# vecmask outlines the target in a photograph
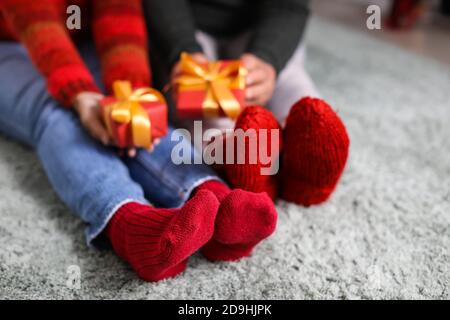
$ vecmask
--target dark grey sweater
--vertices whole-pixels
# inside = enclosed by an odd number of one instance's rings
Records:
[[[310,0],[144,0],[144,9],[149,30],[149,36],[154,44],[158,45],[158,50],[165,56],[170,66],[179,58],[181,51],[194,52],[202,51],[195,39],[195,30],[199,29],[215,36],[224,37],[250,30],[252,35],[251,39],[248,45],[247,52],[253,53],[273,65],[278,72],[285,66],[300,41],[304,31],[309,12],[308,5]]]

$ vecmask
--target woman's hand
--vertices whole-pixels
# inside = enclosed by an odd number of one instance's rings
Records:
[[[94,92],[82,92],[77,95],[74,100],[74,108],[78,113],[81,123],[93,138],[99,141],[106,146],[112,145],[113,143],[108,133],[104,123],[99,109],[100,107],[99,103],[103,96],[104,95]],[[137,152],[136,148],[128,148],[127,153],[129,157],[135,157]],[[149,149],[149,152],[153,151],[154,146],[160,142],[160,139],[155,139],[152,145]],[[121,149],[120,153],[122,156],[123,152]]]
[[[259,105],[264,106],[272,97],[274,92],[276,80],[276,72],[273,66],[252,54],[247,53],[247,54],[242,55],[241,60],[244,65],[248,70],[248,74],[246,78],[246,101],[247,105]]]
[[[100,94],[95,92],[80,92],[75,98],[73,104],[75,109],[79,115],[80,121],[83,126],[89,133],[93,138],[101,142],[106,146],[111,143],[109,135],[105,126],[102,120],[99,108],[100,108],[99,103],[104,96]]]

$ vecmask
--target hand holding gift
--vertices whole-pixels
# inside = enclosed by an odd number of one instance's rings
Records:
[[[245,106],[245,78],[247,71],[239,60],[209,62],[205,63],[197,63],[188,53],[182,53],[180,63],[181,74],[176,77],[175,82],[176,88],[175,97],[177,112],[178,116],[182,118],[212,118],[222,116],[226,116],[234,120]]]
[[[99,115],[99,108],[100,102],[104,96],[97,92],[84,91],[77,94],[73,100],[73,106],[79,117],[80,122],[82,125],[91,136],[93,138],[99,141],[106,146],[110,144],[110,138],[101,117]]]
[[[246,53],[241,56],[241,61],[248,71],[246,79],[246,100],[247,106],[258,105],[263,106],[267,104],[272,97],[274,93],[276,82],[276,77],[277,77],[275,68],[270,64],[253,54],[249,53]]]
[[[138,147],[149,149],[155,139],[165,136],[167,133],[167,105],[165,100],[161,93],[154,89],[150,88],[141,88],[133,91],[130,82],[126,81],[115,81],[113,85],[114,97],[106,97],[101,100],[102,112],[103,118],[109,134],[116,145],[121,148]]]

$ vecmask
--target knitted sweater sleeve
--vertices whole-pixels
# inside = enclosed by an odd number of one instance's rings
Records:
[[[191,11],[191,7],[188,0],[144,0],[143,3],[144,10],[150,35],[154,39],[152,42],[158,42],[158,50],[164,56],[163,58],[168,65],[172,66],[178,61],[181,52],[202,52],[202,48],[197,42],[195,36],[196,27],[194,17]]]
[[[248,47],[248,51],[255,54],[266,61],[273,65],[277,72],[281,71],[291,57],[302,38],[309,14],[309,0],[261,0],[257,11],[258,17],[258,21]]]
[[[97,50],[101,60],[103,81],[107,89],[110,91],[114,80],[128,80],[136,87],[148,86],[151,81],[151,72],[148,59],[147,37],[145,23],[140,0],[104,0],[100,1],[93,1],[93,32]]]
[[[30,1],[26,0],[3,0],[1,7],[2,12],[9,26],[22,43],[27,49],[31,59],[41,73],[45,76],[50,94],[64,106],[71,106],[74,96],[83,91],[99,91],[92,76],[83,62],[75,46],[69,36],[68,32],[55,7],[51,0]]]

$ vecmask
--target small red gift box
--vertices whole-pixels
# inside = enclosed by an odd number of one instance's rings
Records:
[[[201,64],[197,63],[188,53],[182,53],[180,63],[182,73],[175,81],[176,87],[175,96],[177,115],[181,118],[211,118],[225,116],[233,119],[236,118],[245,106],[245,78],[247,71],[239,60],[223,60]]]
[[[100,101],[103,118],[109,133],[116,145],[121,148],[134,147],[150,148],[154,139],[164,137],[167,133],[168,124],[167,117],[167,105],[165,100],[161,93],[154,89],[150,88],[142,88],[132,91],[130,82],[126,81],[116,81],[113,83],[114,97],[105,97]]]

